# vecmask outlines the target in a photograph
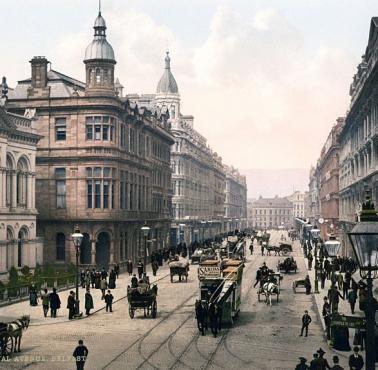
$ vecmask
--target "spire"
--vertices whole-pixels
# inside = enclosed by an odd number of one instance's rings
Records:
[[[170,62],[169,51],[166,51],[165,64],[165,69],[170,69]]]
[[[101,0],[99,0],[99,15],[101,15]]]

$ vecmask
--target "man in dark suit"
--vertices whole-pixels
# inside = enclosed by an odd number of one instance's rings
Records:
[[[364,361],[361,355],[359,355],[359,349],[356,345],[356,347],[354,347],[354,354],[350,355],[349,360],[349,364],[350,370],[360,370],[362,369],[364,365]]]
[[[69,309],[69,317],[68,317],[70,320],[73,319],[75,311],[75,293],[72,291],[71,290],[67,300],[67,309]]]
[[[302,325],[301,332],[300,336],[303,336],[303,332],[305,328],[305,337],[309,336],[308,335],[308,327],[312,320],[306,309],[305,312],[302,318]]]
[[[87,360],[88,352],[88,351],[87,347],[83,344],[83,340],[79,340],[78,343],[79,344],[75,349],[73,353],[73,357],[74,357],[76,362],[77,370],[84,370],[85,361]]]

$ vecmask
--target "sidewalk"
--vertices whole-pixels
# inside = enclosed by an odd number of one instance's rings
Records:
[[[75,291],[75,288],[70,289],[58,292],[61,302],[61,307],[57,312],[57,318],[50,318],[50,311],[48,312],[47,317],[44,317],[41,299],[38,299],[38,306],[30,306],[29,300],[19,302],[5,306],[0,308],[0,321],[6,321],[13,320],[22,316],[23,315],[30,315],[30,326],[36,326],[49,325],[64,322],[71,322],[76,320],[69,320],[68,317],[67,300],[69,293],[71,290]],[[116,288],[111,290],[111,292],[114,297],[113,305],[115,304],[120,300],[126,298],[126,291],[127,285],[130,285],[131,276],[127,273],[122,273],[116,281]],[[162,279],[169,275],[169,268],[167,262],[159,268],[155,277],[153,276],[150,263],[147,267],[147,274],[150,278],[150,282],[153,283]],[[105,309],[105,301],[101,299],[101,289],[90,289],[93,299],[94,307],[91,311],[91,315]],[[79,287],[80,311],[83,312],[83,318],[86,318],[84,305],[86,289]],[[136,274],[136,267],[134,270]]]
[[[324,331],[324,335],[326,335],[326,327],[323,318],[322,313],[323,301],[324,297],[327,297],[328,291],[331,286],[331,281],[326,279],[324,289],[321,289],[321,284],[320,279],[318,282],[319,294],[314,293],[315,285],[315,260],[314,258],[312,270],[307,270],[307,272],[310,277],[312,285],[312,293],[315,299],[321,321]],[[338,312],[348,316],[363,317],[365,316],[364,312],[359,309],[359,300],[358,298],[355,307],[355,311],[354,315],[352,315],[350,306],[346,297],[344,301],[341,297],[340,299],[338,307]],[[355,329],[349,329],[349,340],[351,348],[351,352],[339,351],[329,347],[333,352],[340,356],[347,357],[353,353],[353,342],[355,331]],[[361,280],[361,277],[358,269],[351,277],[357,282]],[[378,281],[374,281],[373,291],[376,292],[377,288]],[[302,252],[302,257],[306,263],[306,267],[308,267],[308,262]],[[361,351],[361,355],[364,357],[366,351]],[[299,240],[294,242],[299,244]],[[303,252],[303,250],[300,245],[299,246]],[[340,292],[342,296],[342,291],[340,291]],[[378,317],[378,311],[377,314]]]

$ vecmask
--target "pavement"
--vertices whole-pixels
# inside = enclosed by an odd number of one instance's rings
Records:
[[[90,350],[85,370],[162,369],[241,369],[264,370],[293,370],[298,362],[298,357],[303,356],[310,361],[314,352],[321,347],[327,352],[326,356],[330,362],[333,353],[327,347],[315,296],[293,291],[292,284],[294,280],[303,278],[307,273],[305,260],[298,244],[294,244],[294,256],[297,261],[299,269],[297,274],[292,273],[284,275],[278,302],[274,299],[271,307],[262,302],[258,302],[257,291],[253,286],[257,269],[265,261],[269,267],[275,270],[278,262],[284,257],[272,256],[261,256],[260,249],[256,244],[254,254],[247,256],[243,277],[241,311],[233,326],[223,328],[216,339],[208,331],[205,336],[199,335],[194,313],[194,303],[199,294],[197,272],[197,266],[191,265],[187,283],[170,282],[167,265],[158,271],[157,319],[145,318],[142,311],[137,311],[134,320],[129,317],[127,300],[123,299],[126,286],[129,282],[129,276],[121,275],[113,294],[118,301],[114,303],[113,313],[105,313],[103,309],[104,305],[100,298],[100,291],[93,292],[97,312],[87,318],[67,322],[67,309],[62,309],[57,319],[43,318],[42,307],[30,307],[23,302],[0,309],[1,316],[4,309],[12,309],[14,314],[23,314],[26,309],[30,310],[32,317],[32,326],[23,334],[21,354],[14,354],[8,363],[0,363],[0,369],[65,370],[75,369],[72,353],[80,338]],[[301,318],[306,308],[312,318],[308,337],[300,337]],[[272,244],[278,244],[281,233],[272,232]],[[346,369],[347,361],[343,356],[340,364]],[[61,294],[63,305],[67,296],[66,292]]]

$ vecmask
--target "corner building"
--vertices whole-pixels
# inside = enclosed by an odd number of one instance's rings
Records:
[[[19,81],[8,102],[10,111],[22,114],[25,109],[34,108],[37,114],[35,124],[38,133],[43,136],[38,145],[37,156],[36,203],[38,211],[38,234],[45,237],[44,255],[47,262],[67,262],[75,260],[75,250],[70,236],[76,223],[84,235],[80,259],[81,265],[106,267],[118,262],[122,266],[128,257],[135,261],[142,256],[144,240],[140,229],[145,222],[151,228],[147,253],[165,246],[169,236],[171,192],[170,147],[174,142],[168,122],[168,113],[156,108],[152,111],[142,108],[122,97],[122,87],[118,80],[114,83],[114,73],[116,62],[113,49],[106,39],[106,25],[100,12],[94,23],[94,39],[87,47],[84,60],[86,79],[84,83],[48,68],[48,60],[42,56],[31,59],[31,78]]]

